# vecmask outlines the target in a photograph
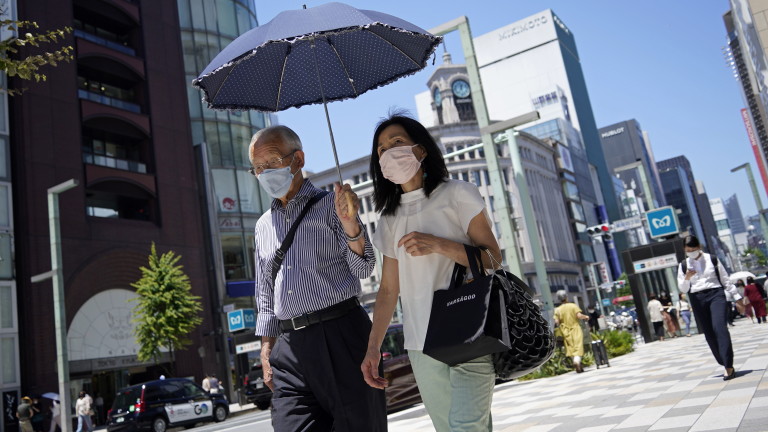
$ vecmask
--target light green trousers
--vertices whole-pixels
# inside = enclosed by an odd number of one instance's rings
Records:
[[[491,404],[495,379],[495,374],[490,355],[482,357],[451,367],[416,350],[407,350],[420,393],[426,409],[437,432],[483,432],[492,431]]]

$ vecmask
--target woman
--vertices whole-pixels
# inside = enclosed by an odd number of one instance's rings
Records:
[[[584,354],[583,332],[579,320],[588,320],[589,316],[582,313],[581,309],[576,305],[568,301],[566,290],[559,290],[556,294],[557,299],[561,304],[555,309],[554,314],[555,325],[560,329],[565,347],[566,351],[566,356],[573,358],[573,365],[577,373],[583,372],[583,368],[581,364],[581,359]]]
[[[684,239],[684,247],[687,257],[678,265],[678,283],[680,291],[684,293],[690,292],[690,302],[699,328],[703,331],[706,340],[715,359],[725,370],[722,380],[731,380],[737,376],[733,365],[733,349],[727,322],[727,302],[725,292],[726,288],[731,294],[736,294],[736,288],[729,283],[727,271],[717,259],[703,252],[699,241],[697,237],[690,235]]]
[[[752,306],[749,302],[748,297],[746,300],[742,298],[742,304],[741,308],[738,307],[738,303],[735,303],[738,312],[749,317],[751,322],[754,323],[754,311]],[[736,288],[740,295],[745,293],[745,284],[742,279],[738,279],[735,283]],[[733,324],[734,313],[729,313],[729,324]],[[725,297],[728,297],[727,293]],[[733,312],[730,309],[729,312]]]
[[[686,330],[686,336],[689,337],[691,336],[690,330],[691,318],[691,307],[689,302],[688,302],[684,293],[680,293],[678,304],[678,309],[680,316],[685,324]]]
[[[378,373],[381,345],[399,297],[403,308],[405,344],[425,407],[437,431],[492,431],[490,408],[495,376],[490,354],[452,367],[425,355],[422,351],[429,321],[433,291],[448,288],[454,264],[469,265],[463,243],[486,248],[489,254],[483,254],[484,268],[495,268],[493,261],[501,262],[501,256],[482,197],[474,184],[450,179],[440,149],[425,127],[415,120],[396,114],[378,124],[374,134],[370,166],[374,187],[374,203],[381,216],[372,242],[384,256],[381,284],[377,296],[366,356],[361,366],[366,383],[381,390],[389,384]]]
[[[766,309],[765,302],[756,283],[755,282],[752,276],[747,277],[747,284],[744,289],[744,295],[749,299],[749,304],[754,311],[755,319],[756,317],[758,323],[766,323]]]
[[[677,320],[677,310],[676,310],[669,294],[665,292],[660,295],[659,300],[663,308],[662,314],[665,327],[671,338],[676,338],[679,330],[679,323]]]
[[[658,337],[659,341],[664,341],[664,334],[663,307],[657,298],[655,294],[651,294],[647,305],[649,316],[653,326],[655,335]]]

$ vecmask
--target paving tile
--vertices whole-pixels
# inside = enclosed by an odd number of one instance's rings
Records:
[[[683,416],[671,417],[666,417],[662,418],[657,421],[648,429],[649,431],[664,430],[679,428],[685,428],[686,430],[695,423],[698,419],[700,415],[687,415]]]

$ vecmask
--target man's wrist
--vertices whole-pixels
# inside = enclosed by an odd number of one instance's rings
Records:
[[[347,229],[345,227],[344,232],[344,233],[348,242],[353,242],[358,240],[363,236],[364,230],[363,232],[363,227],[358,223],[354,224],[357,228],[357,232],[353,235],[349,234]]]

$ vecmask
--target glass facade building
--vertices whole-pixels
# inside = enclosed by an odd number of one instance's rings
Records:
[[[237,281],[253,281],[253,234],[256,221],[269,206],[271,199],[259,186],[257,180],[246,171],[249,167],[248,150],[250,139],[256,131],[267,126],[269,122],[269,115],[254,111],[221,111],[209,109],[202,100],[202,92],[188,85],[188,94],[193,143],[197,145],[204,144],[207,150],[208,178],[212,191],[210,195],[215,231],[212,235],[220,244],[222,261],[217,267],[223,266],[223,276],[227,283],[229,296],[239,296],[231,288],[238,286]],[[179,11],[186,83],[191,83],[219,52],[237,37],[258,25],[254,0],[177,0]]]

